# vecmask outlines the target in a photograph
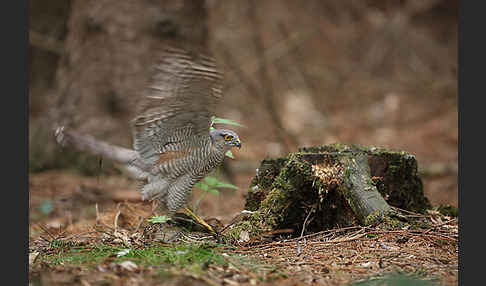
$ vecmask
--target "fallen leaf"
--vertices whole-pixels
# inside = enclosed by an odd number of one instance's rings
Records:
[[[246,231],[241,231],[240,234],[240,241],[246,242],[250,240],[249,233]]]
[[[123,250],[122,250],[118,252],[117,252],[116,256],[119,257],[127,255],[130,251],[130,249],[125,249]]]
[[[39,252],[31,252],[33,253],[29,253],[29,265],[35,264],[34,263],[39,254]]]

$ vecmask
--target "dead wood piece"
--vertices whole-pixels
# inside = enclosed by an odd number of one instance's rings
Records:
[[[263,160],[249,188],[246,204],[246,208],[254,213],[246,219],[226,229],[226,234],[238,240],[241,229],[247,232],[253,237],[279,229],[294,229],[294,236],[301,234],[304,226],[307,233],[317,232],[322,230],[358,224],[363,225],[372,225],[380,222],[394,211],[391,206],[415,212],[423,212],[430,207],[430,203],[423,193],[421,180],[417,173],[417,163],[413,155],[402,151],[398,152],[381,148],[352,145],[333,144],[319,147],[304,148],[283,158]],[[311,209],[316,210],[308,217]]]

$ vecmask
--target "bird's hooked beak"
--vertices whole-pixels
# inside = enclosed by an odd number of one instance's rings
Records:
[[[241,141],[237,138],[236,138],[233,143],[235,147],[239,147],[237,148],[241,149]]]

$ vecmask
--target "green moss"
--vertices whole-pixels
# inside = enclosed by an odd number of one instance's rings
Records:
[[[448,216],[454,217],[458,217],[458,208],[455,207],[450,205],[440,205],[437,207],[437,211],[443,215]]]
[[[431,208],[430,201],[424,196],[422,181],[417,172],[417,162],[414,156],[402,151],[401,152],[380,150],[369,153],[369,160],[371,175],[374,184],[382,195],[390,205],[400,208],[416,212],[424,213],[426,210]]]
[[[281,169],[283,168],[287,161],[287,158],[282,158],[272,159],[268,158],[263,160],[258,169],[255,177],[253,178],[248,190],[248,193],[245,205],[245,210],[255,211],[259,208],[261,203],[265,198],[271,189],[271,187],[275,179],[279,174]]]
[[[295,233],[299,233],[302,227],[303,222],[310,211],[314,212],[309,219],[310,223],[306,226],[306,230],[310,232],[331,227],[337,222],[341,225],[348,225],[354,222],[350,210],[339,191],[331,190],[313,175],[312,165],[303,159],[303,153],[291,153],[287,157],[274,160],[267,159],[262,162],[263,168],[259,168],[257,176],[252,182],[246,204],[247,209],[256,211],[247,222],[241,222],[230,231],[229,236],[238,239],[242,230],[248,231],[250,236],[277,229],[293,229]],[[261,194],[264,198],[255,204],[256,194]],[[276,164],[273,167],[267,164]],[[265,190],[263,196],[261,190]],[[317,206],[317,202],[322,203]]]
[[[75,245],[76,244],[71,241],[59,240],[52,240],[49,245],[49,248],[53,250],[64,250],[69,249]]]
[[[64,265],[68,264],[73,265],[77,265],[82,264],[88,267],[100,262],[119,251],[123,249],[107,245],[102,245],[90,248],[88,247],[64,247],[65,245],[63,243],[63,247],[58,247],[57,243],[50,244],[55,247],[52,249],[57,249],[58,251],[47,254],[41,254],[40,260],[52,265],[57,265],[61,264]]]
[[[225,234],[226,242],[230,243],[241,240],[241,233],[245,230],[249,235],[250,237],[254,237],[259,235],[265,232],[273,230],[268,225],[264,223],[265,221],[264,217],[261,213],[257,211],[248,219],[240,222],[234,226]]]
[[[384,216],[382,212],[378,211],[376,211],[368,215],[364,220],[364,225],[368,226],[369,225],[373,225],[379,222],[381,222]]]
[[[330,144],[322,146],[304,147],[299,149],[298,152],[307,153],[323,153],[327,152],[330,153],[334,152],[338,153],[345,152],[350,152],[363,151],[368,150],[368,147],[366,147],[356,144],[352,144],[350,145],[338,143],[333,143],[335,144]]]
[[[287,228],[293,229],[295,234],[300,234],[303,223],[311,211],[305,230],[309,233],[338,226],[344,226],[356,223],[357,219],[351,207],[353,203],[346,200],[343,191],[343,181],[352,175],[356,177],[357,182],[369,185],[365,190],[373,191],[377,189],[379,193],[383,195],[388,204],[411,211],[423,211],[431,206],[423,194],[421,178],[417,175],[417,162],[413,156],[403,151],[394,151],[383,148],[356,145],[332,144],[330,145],[301,148],[297,152],[289,154],[285,157],[273,159],[269,158],[263,160],[249,188],[245,208],[254,212],[247,221],[238,223],[230,232],[229,236],[233,239],[239,239],[241,231],[247,231],[251,237],[268,231]],[[364,154],[365,166],[367,161],[371,178],[366,176],[365,180],[353,173],[349,168],[358,163],[343,165],[342,160],[348,152],[351,160],[355,160],[356,155]],[[384,214],[374,213],[363,219],[369,224],[377,223]],[[391,227],[400,226],[400,221],[388,218],[386,222]],[[313,166],[322,166],[324,175],[317,175]],[[334,170],[331,175],[325,175],[330,169]],[[339,174],[333,174],[336,169]],[[333,184],[328,183],[332,178]]]
[[[164,265],[184,269],[189,269],[193,272],[198,272],[208,265],[213,264],[222,265],[227,264],[226,259],[219,253],[213,250],[214,245],[208,244],[179,244],[174,246],[166,245],[158,245],[146,248],[136,249],[132,249],[125,255],[118,258],[114,258],[114,262],[119,262],[129,260],[137,264],[146,265]],[[47,263],[54,265],[79,265],[81,264],[89,267],[94,266],[109,257],[112,257],[125,248],[108,245],[99,245],[94,247],[84,247],[64,249],[54,254],[50,254],[42,255],[42,260]]]
[[[429,221],[425,220],[418,220],[411,223],[412,230],[413,229],[430,229],[432,226]]]
[[[368,153],[372,182],[389,204],[400,208],[423,213],[432,207],[429,200],[424,196],[422,182],[417,171],[417,162],[414,156],[406,152],[371,146],[336,144],[322,146],[301,148],[299,151],[308,153],[315,152],[361,152]]]
[[[388,214],[383,217],[382,224],[381,226],[385,228],[386,229],[400,229],[406,226],[407,225],[406,223],[401,221],[395,217],[391,216]]]

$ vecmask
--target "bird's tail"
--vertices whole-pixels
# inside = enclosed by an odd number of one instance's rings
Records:
[[[144,164],[136,151],[129,149],[113,145],[103,141],[95,139],[94,137],[88,135],[80,134],[73,130],[68,130],[63,126],[56,128],[55,137],[58,144],[64,147],[72,148],[79,151],[84,151],[95,155],[99,155],[109,159],[117,163],[121,163],[124,168],[134,177],[140,179],[146,178],[150,170],[150,166]]]

